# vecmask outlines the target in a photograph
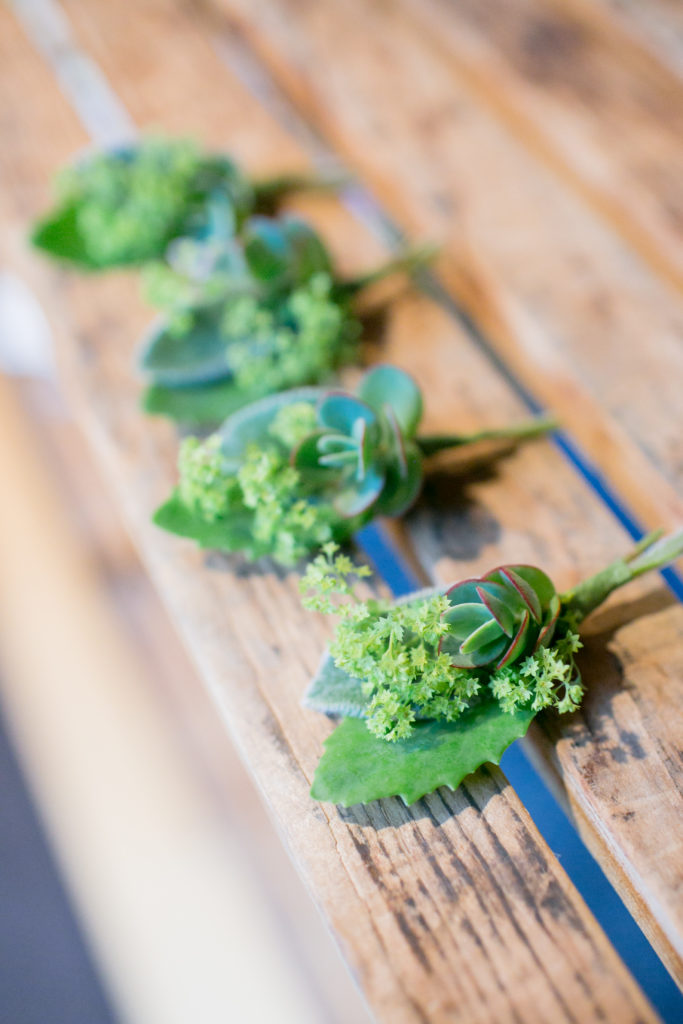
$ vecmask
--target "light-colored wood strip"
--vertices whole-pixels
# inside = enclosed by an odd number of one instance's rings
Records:
[[[487,106],[572,188],[577,189],[654,268],[683,290],[683,154],[679,142],[683,127],[683,82],[616,26],[590,16],[578,0],[518,0],[489,3],[484,7],[473,0],[455,5],[445,0],[402,0],[418,31],[429,33],[431,44],[455,63],[483,104]]]
[[[111,277],[98,283],[76,281],[29,262],[40,294],[47,300],[99,459],[111,476],[149,566],[175,614],[234,737],[271,804],[274,813],[381,1018],[393,1021],[458,1019],[475,1020],[648,1019],[650,1013],[499,772],[482,773],[465,789],[444,801],[438,797],[409,811],[394,801],[342,815],[311,802],[307,788],[327,725],[320,717],[301,712],[298,699],[326,636],[321,623],[299,609],[294,578],[277,576],[265,570],[237,574],[235,561],[203,555],[152,528],[148,513],[172,482],[175,441],[169,427],[143,422],[136,410],[136,389],[129,370],[130,346],[143,318],[127,282]],[[228,78],[197,43],[193,23],[180,19],[186,55],[212,88],[228,91]],[[245,134],[259,121],[250,100],[233,85]],[[275,125],[269,129],[274,161],[282,146]],[[107,46],[116,51],[115,36],[107,32]],[[98,15],[94,4],[87,18]]]
[[[32,451],[18,450],[17,409],[10,423],[3,417],[3,428],[12,441],[18,464],[42,462],[49,485],[64,502],[63,513],[69,517],[70,539],[52,537],[51,545],[72,550],[76,542],[92,568],[98,586],[89,597],[90,603],[103,604],[117,622],[116,644],[130,648],[148,692],[150,724],[157,713],[175,759],[171,771],[185,774],[200,791],[194,802],[202,809],[203,847],[229,836],[219,851],[215,885],[224,890],[221,871],[244,891],[246,917],[255,885],[258,892],[255,909],[253,941],[243,942],[244,960],[231,960],[233,969],[243,975],[235,982],[221,964],[219,984],[212,983],[209,971],[193,971],[192,957],[203,958],[203,942],[213,937],[197,933],[188,938],[186,925],[179,923],[171,942],[189,942],[181,985],[187,1000],[177,1009],[187,1020],[205,1001],[224,1017],[228,1007],[236,1013],[236,1000],[224,998],[231,984],[240,987],[254,965],[270,974],[271,963],[277,979],[288,972],[293,975],[290,995],[284,992],[263,1010],[264,1024],[271,1022],[279,998],[286,997],[277,1010],[285,1017],[292,1011],[296,1020],[357,1024],[370,1020],[369,1012],[324,922],[290,860],[248,774],[229,742],[212,704],[133,549],[93,462],[86,440],[57,395],[54,383],[13,378],[10,385],[33,432],[27,439]],[[40,726],[32,695],[40,695],[44,679],[24,683],[23,641],[34,620],[15,629],[14,648],[21,670],[5,676],[4,685],[16,707],[16,688],[22,689],[23,725],[30,738]],[[100,889],[114,890],[121,871],[133,871],[138,851],[130,849],[131,865],[123,864],[120,851],[113,852],[106,864],[97,863]],[[184,845],[182,861],[185,874],[177,878],[174,897],[179,903],[187,894],[197,904],[193,876],[205,868]],[[81,851],[92,823],[90,807],[67,833],[62,856],[69,861],[73,844]],[[242,926],[236,906],[221,918],[223,949],[240,940]],[[94,788],[99,785],[91,767],[94,725],[83,728],[83,775],[89,774]],[[40,792],[45,793],[45,758],[37,756],[31,765]],[[139,932],[135,914],[122,906],[120,926]],[[104,937],[110,932],[110,919],[96,915],[91,927]],[[49,509],[32,494],[29,501],[39,509],[42,526],[52,521]],[[164,987],[164,1005],[150,1014],[154,1020],[163,1018],[167,999],[174,999],[168,979]],[[196,907],[196,913],[217,917],[215,896],[206,908]],[[184,826],[180,833],[163,838],[174,845],[187,842]],[[127,973],[115,965],[120,983],[127,989]],[[174,921],[182,917],[168,900],[168,912]],[[131,747],[125,734],[120,742],[130,759]],[[159,961],[158,941],[151,940],[155,962]],[[156,916],[155,925],[162,930],[170,923]],[[55,730],[55,746],[68,739]],[[65,798],[59,786],[52,781],[59,801]],[[102,689],[102,673],[90,670]],[[71,677],[65,666],[60,666],[60,678]],[[122,681],[116,678],[116,694],[120,700]],[[67,619],[75,613],[68,603],[64,610]],[[20,582],[5,580],[12,591]],[[304,996],[299,1004],[294,989]],[[144,950],[135,952],[142,963]]]
[[[683,304],[664,282],[479,103],[453,61],[443,58],[395,5],[321,4],[293,11],[291,0],[216,0],[228,23],[236,20],[291,97],[317,126],[372,183],[393,214],[409,229],[443,242],[450,279],[465,307],[478,315],[482,303],[480,287],[493,290],[494,309],[504,312],[504,334],[491,336],[505,354],[514,346],[514,369],[539,398],[558,411],[610,480],[616,452],[619,481],[629,481],[622,498],[648,522],[656,522],[673,507],[681,517],[680,488],[683,465],[677,380],[683,375]],[[641,484],[639,469],[647,459],[662,477],[655,495]],[[583,398],[577,414],[565,394]],[[605,450],[598,441],[608,424],[609,447]]]
[[[642,45],[646,45],[679,76],[683,76],[683,10],[678,0],[649,0],[645,4],[637,0],[598,0],[597,4],[592,0],[582,0],[585,7],[594,13],[597,6],[605,10],[606,18],[612,23],[617,21]]]
[[[525,560],[546,565],[562,587],[568,585],[629,543],[597,500],[563,463],[540,445],[520,451],[513,461],[503,463],[498,481],[473,479],[465,494],[468,499],[453,510],[453,488],[444,489],[420,523],[419,515],[413,521],[412,536],[433,577],[446,580],[475,572],[485,565],[507,560]],[[465,426],[488,421],[493,407],[500,418],[521,413],[520,406],[480,354],[444,314],[423,300],[410,298],[394,309],[383,353],[413,371],[429,394],[427,429],[452,429],[454,407]],[[641,850],[626,835],[628,856],[622,851],[621,821],[613,821],[613,808],[595,793],[592,828],[610,832],[608,870],[625,859],[629,891],[625,896],[639,906],[639,919],[674,973],[680,976],[681,906],[678,887],[679,870],[672,847],[663,847],[655,856],[646,842]],[[668,808],[681,800],[682,778],[678,772],[670,777],[662,797],[640,810],[629,826],[632,837],[641,828],[644,834],[668,817]],[[657,736],[672,728],[666,701],[660,705],[661,721],[644,720],[636,701],[631,711],[631,728],[657,750]],[[108,74],[115,80],[117,60],[125,63],[109,45],[96,51]],[[667,702],[679,701],[676,666],[665,672]],[[624,768],[615,760],[613,782],[618,789],[621,772],[639,771],[641,781],[646,780],[647,766],[627,764]],[[600,686],[615,687],[618,670],[616,664],[612,675],[603,679],[598,671],[589,677],[599,699]],[[580,794],[583,784],[575,766],[567,762],[567,786]],[[670,630],[680,630],[681,608],[673,605],[667,612]],[[95,32],[79,21],[86,43],[96,46]],[[347,252],[364,248],[347,233],[343,244]],[[638,893],[658,892],[650,912]],[[631,657],[627,644],[619,649],[619,657],[627,663]],[[115,25],[107,22],[106,39],[116,38]],[[135,103],[135,91],[130,83],[129,102]],[[622,870],[612,872],[616,881],[623,881]],[[535,536],[529,537],[529,522],[534,521]],[[638,673],[637,657],[632,659],[634,675]],[[646,619],[639,627],[646,633],[649,627]],[[648,920],[651,911],[658,919]]]
[[[271,886],[256,875],[254,857],[243,845],[229,801],[216,801],[196,765],[188,762],[182,739],[148,670],[150,666],[117,618],[92,554],[61,501],[53,466],[39,458],[34,430],[19,405],[14,385],[0,375],[0,472],[11,481],[0,510],[0,688],[2,703],[60,863],[120,1019],[136,1024],[157,1020],[177,1024],[196,1019],[215,1024],[228,1019],[266,1021],[364,1020],[362,1004],[347,987],[348,1015],[320,1002],[296,958],[295,934],[286,932],[276,914]],[[157,641],[168,643],[162,618],[156,617]],[[171,671],[183,671],[182,658]],[[267,970],[269,986],[259,984]],[[223,768],[236,767],[224,756]]]

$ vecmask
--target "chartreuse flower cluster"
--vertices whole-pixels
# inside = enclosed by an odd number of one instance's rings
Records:
[[[200,545],[229,551],[242,550],[250,559],[268,555],[288,566],[331,541],[344,541],[376,515],[401,515],[419,495],[424,473],[424,452],[465,445],[482,435],[416,436],[422,412],[421,392],[410,376],[394,366],[375,366],[363,376],[355,394],[316,388],[293,389],[256,401],[227,418],[220,430],[205,440],[188,439],[182,445],[179,463],[179,484],[169,500],[157,511],[154,522],[172,532],[195,539]],[[487,437],[518,438],[546,431],[547,422],[536,421],[487,433]]]
[[[348,805],[400,794],[408,804],[441,784],[456,788],[464,776],[486,762],[498,763],[508,744],[525,733],[535,714],[549,707],[565,714],[579,707],[584,691],[575,657],[582,645],[577,631],[582,620],[617,588],[645,572],[663,567],[683,553],[682,532],[661,541],[658,532],[646,538],[628,555],[561,596],[545,572],[527,565],[506,565],[446,589],[425,592],[396,603],[354,596],[354,584],[369,573],[353,564],[332,542],[313,560],[301,582],[306,608],[340,616],[334,638],[308,693],[306,704],[323,712],[345,716],[328,741],[311,791],[316,798]]]

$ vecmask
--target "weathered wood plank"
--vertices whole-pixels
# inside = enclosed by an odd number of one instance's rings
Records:
[[[516,134],[572,188],[577,189],[647,261],[681,288],[683,284],[683,153],[679,142],[683,129],[683,82],[612,22],[589,15],[580,0],[520,0],[479,4],[472,0],[453,4],[445,0],[403,0],[402,6],[412,16],[416,30],[428,33],[432,44],[453,60],[483,104],[490,107]]]
[[[476,571],[483,565],[521,557],[548,566],[564,586],[627,544],[608,514],[563,463],[541,446],[532,446],[502,466],[498,481],[471,480],[466,493],[469,499],[456,510],[449,508],[455,495],[451,487],[441,491],[422,520],[414,518],[412,533],[425,564],[433,576],[445,580]],[[436,430],[453,426],[453,408],[457,405],[460,423],[469,426],[489,419],[492,407],[499,417],[520,413],[520,406],[478,351],[440,310],[421,299],[409,298],[394,310],[383,353],[413,371],[429,392],[429,427]],[[668,808],[680,800],[682,784],[680,773],[669,777],[662,798],[638,809],[638,815],[626,822],[614,819],[612,804],[597,791],[588,798],[578,766],[565,758],[566,784],[590,809],[584,816],[593,832],[610,834],[605,867],[619,883],[628,880],[627,899],[639,910],[639,919],[675,973],[680,974],[681,905],[677,891],[679,872],[673,847],[662,847],[655,855],[646,842],[640,851],[633,838],[641,830],[648,834],[668,818]],[[630,729],[656,751],[659,734],[665,735],[673,722],[667,708],[677,701],[678,666],[672,665],[666,673],[668,704],[660,705],[661,722],[644,718],[638,709],[639,689],[630,710]],[[120,52],[112,48],[111,40],[117,37],[115,16],[100,33],[109,45],[97,46],[97,32],[80,18],[77,23],[83,37],[111,76],[126,62],[127,35],[123,33]],[[612,782],[616,789],[622,785],[619,773],[635,771],[644,786],[651,765],[614,762]],[[616,663],[611,674],[601,680],[598,672],[589,677],[599,704],[602,685],[608,693],[615,685],[620,666]],[[639,675],[638,661],[626,645],[617,646],[618,658],[633,665],[633,678]],[[673,606],[666,611],[670,631],[680,630],[681,608]],[[345,251],[362,251],[365,243],[347,232],[343,235]],[[641,892],[659,891],[651,906],[658,919],[650,921]],[[527,489],[533,480],[535,504],[531,512]],[[130,82],[128,100],[135,105],[137,90]],[[581,742],[591,745],[590,731],[585,731]],[[528,524],[533,517],[535,536],[529,537]],[[628,856],[622,848],[622,829],[631,831],[623,836]],[[647,619],[638,627],[647,636]]]
[[[651,1019],[649,1011],[498,772],[484,772],[456,795],[439,794],[408,812],[393,800],[343,817],[310,801],[307,788],[327,725],[320,717],[301,713],[298,698],[326,635],[319,622],[299,609],[292,577],[280,578],[265,570],[237,574],[235,561],[206,557],[152,528],[147,515],[172,482],[174,438],[169,427],[141,422],[129,366],[130,349],[144,316],[126,279],[81,282],[57,273],[15,251],[11,255],[33,279],[48,304],[79,394],[83,415],[100,460],[110,474],[148,564],[179,621],[237,743],[272,805],[276,816],[345,947],[374,1006],[385,1020],[461,1020]],[[188,20],[179,15],[187,64],[208,86],[237,95],[244,138],[259,120],[252,103],[210,58]],[[5,59],[8,72],[18,60],[30,73],[23,105],[24,130],[38,107],[61,105],[45,87],[44,73],[15,37]],[[45,180],[11,148],[2,156],[3,182],[22,178],[39,197]],[[268,133],[279,154],[283,140],[272,125]],[[156,29],[174,17],[165,9]],[[126,15],[127,40],[137,38]],[[178,65],[168,64],[168,75],[178,74]],[[16,209],[12,218],[16,243]]]
[[[402,224],[443,241],[450,280],[464,306],[482,320],[517,376],[558,414],[608,477],[620,483],[624,499],[645,523],[659,523],[664,515],[680,521],[683,511],[680,489],[683,476],[678,381],[683,373],[683,303],[651,269],[479,102],[453,60],[444,58],[397,5],[323,2],[302,7],[291,0],[214,0],[229,21],[237,22],[296,103],[370,181]]]
[[[645,5],[638,0],[599,0],[597,5],[591,0],[582,0],[587,10],[595,13],[596,6],[604,8],[606,16],[611,23],[618,22],[637,40],[648,47],[679,76],[683,76],[683,10],[678,0],[649,0]]]

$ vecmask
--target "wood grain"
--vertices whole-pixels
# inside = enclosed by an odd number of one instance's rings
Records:
[[[558,414],[606,475],[620,487],[623,499],[646,523],[658,523],[664,515],[683,516],[680,492],[683,470],[678,382],[683,374],[683,306],[677,294],[576,195],[529,150],[525,142],[482,105],[456,63],[434,47],[397,5],[324,2],[301,6],[289,0],[214,0],[229,22],[237,22],[293,100],[373,186],[393,214],[406,228],[443,242],[448,279],[462,304],[479,319],[487,305],[495,311],[483,319],[492,340],[519,378]],[[649,463],[644,487],[642,470]]]
[[[590,0],[582,0],[586,9],[595,13],[596,6],[604,9],[607,22],[611,24],[617,22],[637,40],[641,45],[645,45],[677,74],[683,77],[683,10],[678,0],[648,0],[647,5],[635,0],[599,0],[597,5]]]
[[[445,0],[401,0],[417,31],[427,33],[431,43],[456,65],[484,107],[489,107],[515,134],[573,190],[577,191],[660,273],[683,288],[683,154],[679,142],[683,126],[683,82],[621,30],[612,20],[591,16],[580,0],[509,0],[482,5],[473,0],[453,4]]]
[[[102,465],[110,475],[151,572],[175,615],[233,736],[266,795],[290,845],[328,915],[379,1017],[389,1020],[649,1020],[651,1014],[499,772],[482,772],[456,795],[438,794],[408,811],[393,800],[344,816],[310,802],[307,788],[328,725],[318,716],[301,713],[298,699],[326,636],[322,624],[299,609],[293,578],[262,569],[245,572],[239,561],[205,556],[152,528],[147,517],[172,482],[174,438],[168,426],[144,423],[136,409],[137,388],[129,373],[130,348],[144,318],[129,281],[118,277],[83,282],[48,269],[14,249],[11,254],[36,285],[49,308],[88,431]],[[182,45],[196,106],[184,115],[198,121],[205,109],[198,83],[225,96],[231,92],[240,118],[234,126],[223,113],[222,131],[246,147],[265,146],[258,109],[212,58],[192,21],[162,5],[140,6],[157,29],[160,55],[169,46],[163,30],[175,32]],[[126,47],[138,45],[127,15],[118,34],[100,18],[117,16],[110,5],[92,5],[81,15],[90,32],[104,35],[108,54],[118,54],[120,79],[144,93],[147,82],[158,92],[161,58],[148,55],[143,74],[125,61]],[[5,65],[18,61],[29,76],[23,102],[23,125],[47,104],[61,108],[59,97],[45,90],[44,72],[14,38]],[[12,149],[2,157],[3,180],[28,179],[38,195],[43,184],[29,160],[24,166]],[[267,126],[273,159],[281,163],[285,143],[274,125]],[[178,65],[171,64],[165,74],[178,76]],[[151,27],[141,14],[140,29]]]

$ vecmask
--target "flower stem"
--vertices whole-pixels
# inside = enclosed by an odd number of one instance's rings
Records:
[[[532,438],[543,435],[557,427],[557,421],[549,417],[540,417],[520,424],[500,428],[486,429],[471,434],[453,435],[432,435],[416,438],[416,442],[424,456],[429,456],[441,451],[489,440],[509,440],[513,441]]]
[[[300,191],[336,191],[346,185],[350,179],[342,174],[320,175],[301,173],[289,173],[251,182],[257,207],[264,206],[270,206],[289,193]]]
[[[581,582],[572,590],[561,596],[563,608],[581,621],[604,601],[615,590],[634,579],[647,572],[664,568],[683,554],[683,528],[664,538],[661,530],[654,531],[645,537],[625,556],[616,560],[595,575]]]
[[[435,245],[425,245],[407,249],[400,253],[394,258],[366,273],[337,283],[335,289],[339,297],[351,297],[370,285],[374,284],[395,273],[401,272],[411,274],[425,266],[432,261],[438,250]]]

